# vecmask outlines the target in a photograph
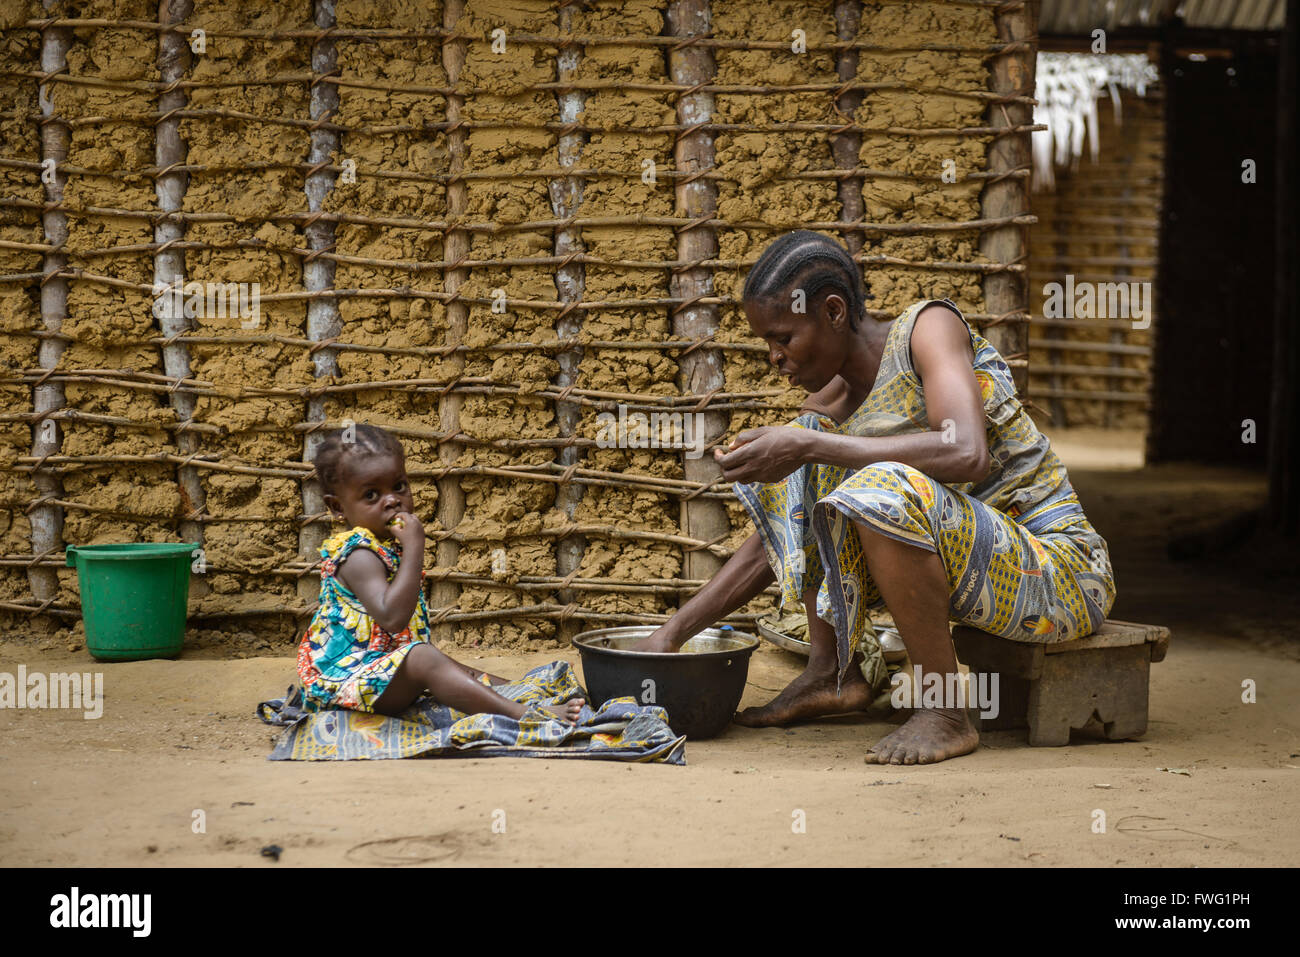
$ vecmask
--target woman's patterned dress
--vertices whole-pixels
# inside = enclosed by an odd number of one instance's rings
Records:
[[[846,672],[855,649],[865,652],[864,673],[879,680],[885,670],[867,608],[884,606],[865,562],[855,523],[938,554],[947,573],[950,619],[1014,641],[1058,642],[1090,634],[1102,624],[1114,601],[1115,587],[1106,544],[1089,523],[1061,463],[1018,400],[1009,367],[993,346],[969,327],[974,355],[974,371],[982,392],[992,469],[979,483],[944,484],[907,465],[886,460],[857,470],[839,466],[807,465],[774,484],[736,485],[736,490],[758,530],[782,591],[782,605],[800,601],[806,589],[818,588],[817,614],[835,628],[841,676]],[[912,304],[891,325],[874,386],[860,407],[842,424],[812,412],[801,415],[790,426],[858,436],[893,436],[930,430],[922,384],[911,362],[910,339],[917,316],[933,299]],[[949,300],[939,302],[961,315]]]

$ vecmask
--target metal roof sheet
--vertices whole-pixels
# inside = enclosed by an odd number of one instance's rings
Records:
[[[1125,26],[1156,27],[1174,17],[1180,17],[1188,27],[1253,30],[1281,30],[1285,20],[1285,0],[1042,0],[1039,15],[1039,34],[1067,35],[1074,34],[1089,35],[1096,28],[1113,29]]]

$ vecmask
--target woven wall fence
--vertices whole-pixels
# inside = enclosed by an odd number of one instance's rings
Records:
[[[1043,289],[1050,283],[1064,284],[1067,274],[1077,283],[1147,283],[1149,293],[1155,290],[1164,156],[1163,99],[1159,87],[1142,96],[1123,90],[1118,121],[1108,99],[1099,104],[1100,151],[1096,163],[1085,154],[1072,169],[1058,171],[1055,189],[1032,194],[1032,207],[1040,222],[1030,235],[1030,344],[1032,397],[1049,413],[1052,425],[1139,429],[1146,426],[1151,380],[1151,351],[1157,315],[1153,307],[1139,320],[1109,315],[1109,300],[1102,314],[1045,317]]]
[[[1026,375],[1025,245],[1034,45],[1032,11],[1023,2],[833,2],[665,0],[238,3],[228,0],[99,1],[71,4],[5,3],[0,27],[0,615],[14,629],[35,615],[70,622],[80,615],[75,573],[63,565],[66,544],[189,540],[204,550],[191,593],[191,620],[291,637],[311,612],[319,583],[316,549],[331,527],[310,462],[322,430],[355,421],[386,426],[401,437],[429,540],[428,591],[444,639],[501,645],[547,642],[580,627],[662,619],[736,548],[752,529],[711,460],[676,449],[601,448],[601,413],[703,413],[710,439],[787,420],[800,405],[750,334],[737,301],[745,273],[765,244],[789,228],[818,229],[843,241],[864,265],[872,318],[888,320],[918,297],[950,295]],[[258,285],[259,315],[185,316],[154,292],[178,276],[188,283]]]

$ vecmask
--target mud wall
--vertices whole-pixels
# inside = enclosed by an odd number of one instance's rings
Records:
[[[351,385],[441,378],[444,360],[431,351],[443,343],[447,307],[434,293],[442,291],[443,229],[408,227],[408,221],[441,221],[446,213],[447,135],[439,126],[446,119],[446,98],[427,90],[447,87],[439,40],[434,37],[393,40],[345,35],[334,41],[339,79],[337,122],[340,127],[335,165],[353,164],[355,174],[338,178],[325,196],[322,208],[345,218],[334,225],[334,288],[341,290],[410,290],[410,294],[351,296],[338,299],[338,341],[361,348],[336,350],[338,379]],[[425,471],[438,465],[439,410],[436,393],[388,387],[325,393],[321,422],[365,422],[399,432],[411,471]],[[435,4],[336,3],[335,21],[339,29],[425,30],[442,23],[442,8]],[[438,500],[437,484],[422,481],[415,511],[428,526],[434,523]],[[317,540],[332,530],[326,519],[317,522]],[[422,87],[424,92],[391,92],[393,87]]]
[[[676,122],[676,98],[666,91],[625,90],[630,81],[665,87],[672,81],[664,48],[593,45],[581,50],[574,80],[595,87],[579,90],[585,134],[578,166],[604,173],[584,180],[579,213],[591,219],[638,215],[667,218],[674,216],[674,138],[671,132],[650,132]],[[668,309],[618,306],[619,301],[656,301],[670,297],[670,270],[662,265],[676,260],[676,237],[673,227],[624,225],[583,225],[580,242],[592,261],[585,264],[583,299],[615,304],[580,314],[580,336],[593,344],[583,349],[576,384],[588,391],[661,398],[679,393],[676,350],[620,347],[620,343],[657,343],[674,338]],[[590,484],[583,488],[572,519],[577,525],[618,527],[633,532],[677,531],[679,524],[679,498],[649,489]],[[578,577],[630,581],[679,579],[683,563],[682,547],[663,541],[618,539],[598,534],[582,537]],[[635,0],[623,4],[603,2],[574,13],[573,33],[609,37],[630,36],[657,37],[667,31],[664,5],[653,0]],[[589,446],[582,450],[585,466],[599,472],[682,479],[681,457],[666,450]],[[626,589],[568,595],[604,615],[628,615],[665,612],[670,600],[644,590]],[[593,443],[600,437],[600,414],[613,406],[584,405],[579,415],[577,434]]]
[[[885,225],[965,223],[980,219],[980,194],[987,176],[986,153],[992,138],[985,135],[956,135],[955,131],[987,127],[988,55],[977,51],[994,47],[998,37],[989,8],[961,3],[897,4],[865,4],[858,35],[896,50],[863,52],[856,79],[880,86],[868,91],[856,117],[864,130],[860,152],[860,165],[873,171],[862,184],[865,219]],[[965,311],[977,314],[983,310],[978,230],[948,229],[908,236],[892,232],[868,233],[864,250],[870,297],[867,307],[879,310],[876,318],[891,318],[916,299],[947,294]],[[956,51],[923,48],[958,47]]]
[[[665,0],[608,0],[563,6],[536,0],[389,3],[299,0],[249,11],[235,0],[198,0],[184,27],[205,29],[207,46],[186,65],[184,279],[260,285],[259,316],[202,316],[170,344],[186,347],[190,378],[168,375],[153,305],[154,126],[160,89],[157,30],[76,26],[68,72],[115,81],[103,87],[54,82],[56,110],[73,121],[69,167],[69,344],[60,363],[69,408],[107,418],[68,421],[57,470],[66,492],[64,543],[181,540],[182,521],[195,518],[206,567],[195,579],[190,617],[202,640],[231,633],[243,644],[293,640],[312,608],[314,546],[330,529],[313,488],[310,451],[318,430],[355,421],[390,427],[403,441],[430,543],[426,569],[444,637],[455,643],[532,646],[558,641],[577,628],[657,620],[698,585],[685,577],[688,552],[707,546],[682,531],[700,484],[686,481],[683,449],[642,447],[625,431],[611,447],[608,419],[631,413],[722,411],[727,434],[792,418],[803,399],[774,374],[738,307],[745,274],[764,246],[787,229],[816,228],[847,243],[863,262],[871,321],[887,321],[920,296],[951,296],[980,323],[987,263],[978,251],[981,191],[987,178],[990,61],[999,49],[993,3],[712,2],[698,45],[709,50],[711,74],[692,84],[674,77],[672,23]],[[31,558],[32,441],[39,279],[0,284],[6,398],[17,415],[3,420],[1,612],[21,618],[35,608],[23,560]],[[1,121],[4,236],[32,248],[0,249],[7,274],[41,270],[39,202],[34,76],[5,77],[19,108]],[[674,332],[674,273],[683,266],[683,187],[702,174],[716,187],[716,259],[706,262],[718,331],[701,343]],[[683,95],[710,95],[710,154],[701,173],[677,169]],[[0,36],[5,69],[35,72],[42,38],[30,11],[9,17]],[[699,348],[721,355],[722,382],[712,396],[684,394],[683,361]],[[722,484],[704,494],[726,502],[729,528],[710,548],[722,559],[752,530]],[[156,5],[102,2],[77,5],[77,17],[155,20]],[[60,572],[63,625],[79,610],[73,572]],[[334,271],[324,293],[309,291],[304,272],[323,261]],[[331,116],[312,106],[312,82],[338,90]],[[313,136],[337,136],[328,161],[312,167]],[[317,215],[308,200],[310,176],[330,177]],[[194,396],[192,420],[177,412],[175,389]],[[199,503],[185,493],[185,468],[199,475]],[[337,66],[327,74],[311,65],[328,47]]]
[[[1163,96],[1158,88],[1141,97],[1123,90],[1119,119],[1108,101],[1099,103],[1099,158],[1095,163],[1086,153],[1072,168],[1057,170],[1056,189],[1033,194],[1033,209],[1040,222],[1031,233],[1031,399],[1050,412],[1053,425],[1145,429],[1151,378],[1151,345],[1158,316],[1152,308],[1147,328],[1136,328],[1130,319],[1104,316],[1051,319],[1043,316],[1044,288],[1048,283],[1064,283],[1068,273],[1076,283],[1146,282],[1154,286],[1158,265],[1158,234],[1164,149]]]
[[[799,174],[834,169],[828,133],[784,129],[776,133],[744,129],[719,133],[717,145],[719,217],[729,223],[718,231],[720,260],[751,264],[773,238],[800,221],[833,222],[842,219],[836,181],[827,179],[800,179]],[[718,50],[716,81],[721,85],[743,85],[755,81],[776,85],[804,83],[834,84],[837,78],[835,52],[820,50],[837,38],[832,5],[812,2],[782,2],[762,5],[728,2],[713,4],[715,35],[735,40],[748,37],[783,44],[785,48],[754,50],[727,48]],[[731,414],[731,434],[793,418],[804,396],[789,387],[769,361],[766,350],[726,352],[725,381],[729,392],[741,393],[766,390],[778,393],[757,409],[738,409]],[[722,93],[717,96],[717,114],[720,122],[760,128],[769,124],[834,123],[833,99],[825,92],[756,94]],[[722,309],[720,339],[737,344],[754,341],[741,308]],[[719,271],[715,281],[718,293],[739,304],[747,269],[735,267]],[[752,531],[752,525],[737,501],[727,507],[732,536],[727,545],[736,549]],[[793,30],[802,30],[814,52],[797,53],[790,50]],[[841,230],[825,230],[843,242],[847,239]]]
[[[189,106],[206,114],[184,120],[181,127],[190,165],[212,167],[191,175],[183,204],[187,214],[224,214],[230,221],[189,221],[185,234],[203,244],[187,254],[186,279],[201,283],[257,283],[261,295],[260,316],[205,316],[199,329],[217,340],[190,346],[192,377],[209,385],[196,401],[194,420],[218,429],[199,433],[199,447],[228,466],[285,469],[301,457],[303,408],[291,391],[311,381],[305,349],[285,341],[305,336],[305,302],[301,299],[274,300],[270,297],[304,291],[300,260],[291,250],[304,246],[301,226],[289,218],[307,209],[299,165],[306,159],[308,134],[301,125],[309,116],[307,84],[270,82],[284,73],[301,72],[310,55],[307,40],[253,39],[220,35],[235,29],[284,30],[311,24],[311,4],[301,1],[263,7],[250,16],[245,3],[227,1],[196,4],[191,22],[209,33],[206,52],[195,56],[189,75],[197,81],[239,78],[239,84],[196,88],[189,94]],[[205,613],[269,611],[294,601],[292,585],[273,571],[297,551],[297,516],[301,509],[298,482],[287,476],[207,469],[200,471],[205,500],[204,545],[208,569],[204,577],[212,593],[200,606]],[[250,159],[266,166],[249,170]]]
[[[68,381],[64,387],[67,411],[78,416],[61,420],[61,454],[69,457],[142,456],[173,447],[174,418],[158,386],[137,374],[161,372],[161,352],[149,340],[154,331],[150,290],[153,268],[149,256],[116,248],[150,243],[154,234],[147,217],[89,214],[68,212],[68,257],[91,275],[68,286],[67,317],[61,329],[67,340],[59,367],[73,369],[125,370],[109,382]],[[65,204],[83,211],[87,206],[138,212],[154,206],[153,180],[139,171],[154,164],[153,128],[132,119],[155,108],[155,97],[144,85],[158,78],[153,50],[137,30],[107,28],[75,31],[66,57],[69,74],[122,81],[121,88],[54,83],[51,96],[56,116],[85,118],[71,128],[66,162],[81,171],[69,174],[63,195]],[[62,473],[65,542],[92,544],[123,540],[158,541],[169,537],[179,499],[173,467],[162,463],[90,461]],[[157,7],[146,0],[122,0],[104,5],[101,16],[117,19],[154,19]],[[65,568],[60,571],[60,600],[77,601],[76,574]]]
[[[467,467],[541,466],[554,459],[555,449],[544,443],[557,435],[553,403],[531,394],[551,384],[558,369],[553,355],[534,350],[506,352],[488,351],[497,344],[546,342],[554,337],[554,312],[526,303],[556,300],[553,266],[496,265],[496,261],[550,256],[554,230],[539,224],[552,219],[547,179],[533,173],[556,165],[556,133],[546,125],[559,119],[555,93],[531,88],[555,80],[555,47],[517,39],[520,34],[554,34],[556,14],[549,4],[536,0],[503,4],[468,0],[457,31],[486,37],[501,29],[497,53],[490,44],[470,43],[457,85],[465,94],[462,115],[471,125],[466,138],[465,168],[474,178],[467,180],[467,222],[500,226],[500,232],[478,227],[470,235],[469,258],[491,264],[472,268],[461,291],[470,301],[463,375],[518,385],[518,396],[466,394],[460,413],[460,428],[473,438],[457,464]],[[465,514],[456,530],[462,535],[458,571],[491,579],[494,552],[501,578],[554,576],[555,560],[551,541],[538,536],[555,500],[555,486],[541,482],[512,483],[493,476],[463,475]],[[545,636],[550,630],[546,623],[484,618],[462,630],[477,640],[498,644]],[[465,583],[458,602],[463,613],[495,611],[520,604],[518,591]],[[545,603],[546,593],[533,593],[526,604]],[[499,447],[501,440],[523,442],[514,448]]]
[[[0,553],[6,560],[0,566],[0,603],[20,603],[32,595],[24,560],[15,556],[32,555],[32,533],[26,507],[37,496],[29,472],[14,470],[15,460],[32,452],[34,395],[32,386],[6,374],[0,393],[3,410],[0,414]],[[0,165],[0,195],[22,204],[0,206],[0,241],[36,247],[42,244],[43,234],[39,207],[44,191],[40,177],[41,142],[37,120],[39,114],[38,85],[25,76],[0,75],[0,103],[5,105],[0,120],[0,156],[10,162]],[[0,283],[0,370],[34,369],[38,364],[38,330],[42,329],[39,301],[43,255],[35,249],[16,249],[0,245],[0,275],[25,277]],[[36,31],[13,29],[17,24],[41,14],[37,3],[15,4],[0,16],[0,59],[11,71],[39,71],[41,38]]]

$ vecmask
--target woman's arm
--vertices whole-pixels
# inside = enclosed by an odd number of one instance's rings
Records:
[[[763,591],[775,578],[764,552],[760,537],[756,533],[750,536],[714,576],[707,582],[666,622],[646,639],[636,646],[639,651],[675,651],[691,637],[742,606]]]
[[[974,358],[966,325],[946,307],[935,305],[922,310],[914,326],[911,346],[914,366],[924,389],[930,432],[884,437],[840,435],[807,429],[768,427],[741,432],[734,450],[716,457],[726,479],[735,482],[775,482],[810,462],[858,469],[882,461],[897,461],[914,467],[939,481],[954,483],[975,482],[987,475],[990,465],[982,396],[973,369]]]

